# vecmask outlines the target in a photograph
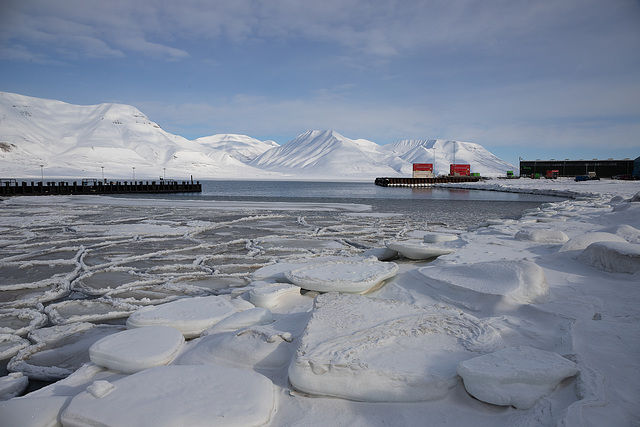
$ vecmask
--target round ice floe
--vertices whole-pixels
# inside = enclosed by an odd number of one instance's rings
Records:
[[[29,346],[31,342],[16,335],[10,334],[0,334],[0,360],[6,360],[11,358],[15,355],[21,350]]]
[[[193,338],[198,336],[205,330],[237,311],[226,299],[218,296],[187,298],[156,306],[145,307],[133,312],[127,321],[127,329],[156,325],[164,325],[176,328],[187,338]]]
[[[46,316],[38,311],[29,309],[23,309],[19,310],[8,310],[0,312],[0,334],[8,334],[25,335],[32,330],[45,324],[48,320]]]
[[[287,272],[285,276],[288,280],[304,289],[322,292],[328,292],[332,291],[354,293],[364,293],[380,284],[385,280],[394,276],[398,272],[398,267],[394,262],[383,263],[371,257],[363,260],[353,261],[334,261],[311,264],[301,268]]]
[[[615,273],[634,273],[640,270],[640,244],[636,244],[625,242],[597,242],[589,245],[578,257],[579,260],[598,269]]]
[[[340,397],[354,400],[390,402],[442,399],[458,381],[456,370],[458,363],[471,357],[504,347],[499,333],[482,321],[457,309],[440,307],[423,308],[393,300],[369,298],[361,295],[330,293],[317,296],[314,311],[303,335],[295,356],[289,367],[289,380],[295,388],[310,394]]]
[[[603,232],[593,232],[591,233],[586,233],[572,238],[563,245],[559,250],[561,252],[565,251],[582,250],[584,249],[592,243],[597,242],[603,241],[620,242],[627,242],[624,238],[614,234]]]
[[[139,308],[139,306],[108,299],[93,299],[89,300],[69,300],[56,303],[50,305],[45,308],[45,312],[53,324],[62,324],[91,321],[94,322],[127,317]]]
[[[430,243],[445,242],[454,241],[458,239],[458,236],[454,234],[434,233],[428,233],[424,235],[423,240],[426,243]]]
[[[561,244],[566,242],[570,239],[565,233],[559,230],[536,229],[534,230],[523,230],[516,233],[515,238],[517,240],[530,241],[538,243],[551,244]]]
[[[149,368],[168,364],[173,359],[184,343],[184,338],[181,332],[174,328],[167,326],[150,326],[120,332],[103,338],[92,345],[89,350],[90,359],[94,363],[114,371],[131,374]]]
[[[459,374],[463,379],[466,390],[477,399],[492,404],[506,406],[510,405],[520,409],[528,409],[534,406],[540,398],[552,392],[563,379],[575,375],[577,371],[577,365],[555,353],[544,351],[529,347],[516,347],[505,349],[489,354],[470,359],[460,363],[457,370]]]
[[[280,305],[282,301],[290,297],[299,297],[301,290],[299,286],[286,283],[280,283],[268,284],[264,282],[254,282],[254,288],[249,291],[250,302],[256,306],[265,308],[272,309]]]
[[[208,365],[195,366],[160,366],[143,371],[112,382],[112,387],[102,383],[91,389],[75,396],[61,415],[61,424],[70,426],[85,425],[118,426],[126,425],[145,426],[203,425],[254,426],[267,424],[273,410],[275,397],[273,384],[266,377],[248,370]]]
[[[25,348],[12,358],[8,365],[8,371],[22,372],[30,378],[47,381],[57,380],[67,377],[85,363],[89,362],[89,348],[97,341],[108,335],[124,330],[122,326],[108,325],[97,325],[89,323],[74,323],[76,324],[58,325],[53,327],[38,329],[30,333],[29,338],[36,343]]]
[[[455,252],[453,249],[425,244],[419,242],[397,241],[388,241],[384,244],[390,249],[396,251],[406,258],[417,260],[422,260],[436,257],[448,254]]]
[[[502,260],[498,261],[458,265],[447,265],[423,267],[418,270],[426,278],[428,285],[438,290],[439,295],[451,301],[460,303],[470,308],[482,305],[483,297],[491,297],[489,303],[493,303],[496,299],[503,300],[505,296],[517,303],[525,304],[546,302],[549,297],[549,291],[544,272],[538,265],[530,261],[522,260]]]
[[[0,401],[7,400],[19,395],[27,388],[28,384],[28,378],[21,373],[11,373],[8,375],[0,378]],[[0,411],[1,414],[1,408]]]

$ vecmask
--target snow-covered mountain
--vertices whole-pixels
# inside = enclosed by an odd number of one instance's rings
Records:
[[[336,179],[344,176],[353,177],[397,176],[401,171],[393,168],[388,161],[388,156],[383,147],[373,142],[362,139],[355,140],[345,137],[334,131],[327,130],[323,131],[314,130],[306,132],[284,145],[265,152],[250,163],[253,167],[278,172],[299,174],[311,178],[317,178]]]
[[[308,131],[282,146],[273,141],[261,141],[245,135],[219,134],[190,141],[182,137],[168,133],[133,106],[112,103],[84,106],[8,93],[0,92],[0,178],[37,178],[44,172],[48,178],[98,178],[121,179],[147,179],[160,177],[183,179],[193,176],[199,179],[214,178],[239,179],[298,179],[369,180],[379,176],[411,176],[413,162],[431,163],[436,155],[436,173],[447,173],[455,151],[455,162],[471,164],[472,172],[480,172],[483,176],[501,175],[515,167],[494,156],[478,144],[440,140],[406,140],[384,146],[362,139],[350,139],[334,131]]]

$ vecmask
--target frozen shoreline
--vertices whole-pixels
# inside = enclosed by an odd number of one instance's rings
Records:
[[[0,260],[4,281],[2,314],[28,310],[53,316],[39,304],[48,291],[53,299],[69,290],[111,299],[114,323],[129,316],[126,304],[169,302],[175,297],[196,297],[219,293],[220,286],[230,286],[223,296],[238,314],[181,345],[173,365],[206,365],[238,368],[260,376],[245,380],[261,389],[251,423],[271,425],[417,425],[429,418],[434,424],[473,425],[556,424],[575,425],[632,424],[640,421],[634,402],[640,400],[640,388],[634,379],[640,372],[640,345],[638,271],[622,271],[618,244],[632,256],[640,245],[640,203],[627,201],[640,190],[637,182],[607,181],[580,183],[564,180],[517,180],[465,184],[464,188],[567,196],[572,200],[546,204],[515,221],[496,221],[469,231],[446,230],[417,223],[407,224],[396,216],[375,216],[359,205],[345,206],[308,205],[308,216],[291,218],[283,208],[226,202],[173,209],[167,205],[140,206],[127,199],[92,198],[66,199],[37,198],[34,203],[16,199],[0,201],[6,208],[0,217],[2,252]],[[479,401],[469,395],[451,363],[521,345],[556,354],[576,364],[578,373],[551,387],[532,407],[518,409]],[[396,258],[398,274],[365,296],[329,293],[338,296],[314,307],[314,292],[301,293],[292,285],[285,285],[287,272],[322,261],[328,268],[339,259],[357,260],[366,255],[391,256],[383,244],[390,239],[415,250],[419,245],[443,249],[443,255],[430,262]],[[69,421],[90,410],[91,401],[114,386],[135,411],[136,390],[127,391],[124,374],[88,364],[69,377],[24,397],[0,403],[0,416],[19,423],[36,404],[45,420],[55,420],[72,400],[76,401],[63,419]],[[202,420],[213,401],[231,410],[244,405],[229,389],[232,380],[193,398],[204,400],[183,419]],[[113,393],[111,419],[114,426],[127,421]],[[59,320],[83,310],[83,305],[56,307]],[[23,369],[57,359],[53,350],[46,360],[24,358]],[[388,317],[384,329],[374,327],[371,311]],[[362,311],[357,321],[350,308],[355,300]],[[453,323],[440,331],[429,319]],[[24,339],[26,332],[2,330],[7,335]],[[79,394],[97,381],[93,397]],[[194,373],[176,369],[172,374],[185,379]],[[107,215],[114,208],[125,214],[117,220]],[[324,367],[306,371],[307,359]],[[391,393],[389,380],[406,390]],[[531,389],[532,381],[523,379],[519,389]],[[487,279],[469,284],[467,274]],[[14,374],[4,382],[16,384],[22,379]],[[444,234],[456,237],[437,242],[433,237]],[[400,328],[410,328],[412,335],[396,335]],[[140,407],[139,411],[162,410],[159,406]],[[264,382],[264,377],[273,385],[273,397]],[[113,335],[117,327],[93,338]],[[305,210],[304,206],[288,204],[289,209]],[[352,327],[339,334],[342,322]],[[422,242],[429,232],[434,243]],[[601,244],[587,253],[589,243]],[[23,271],[33,269],[28,280]],[[441,359],[439,349],[450,355]]]

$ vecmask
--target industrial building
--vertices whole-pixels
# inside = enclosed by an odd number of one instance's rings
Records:
[[[548,171],[557,171],[557,176],[563,177],[572,177],[586,175],[593,175],[603,178],[610,178],[615,176],[632,175],[634,171],[634,160],[627,158],[619,160],[610,159],[604,160],[597,159],[589,160],[557,160],[553,159],[549,160],[526,160],[520,159],[520,176],[524,177],[539,176],[544,178]],[[640,157],[635,160],[635,162],[640,162]]]

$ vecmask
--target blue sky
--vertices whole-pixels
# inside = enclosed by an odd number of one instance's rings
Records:
[[[283,144],[310,129],[333,129],[350,138],[365,138],[384,145],[402,139],[441,138],[477,142],[505,160],[516,163],[518,159],[639,157],[640,153],[640,0],[324,0],[320,2],[285,0],[182,0],[178,1],[126,0],[0,0],[0,90],[79,104],[114,102],[134,105],[169,132],[191,139],[218,133],[238,133]]]

